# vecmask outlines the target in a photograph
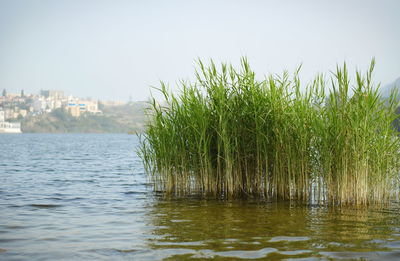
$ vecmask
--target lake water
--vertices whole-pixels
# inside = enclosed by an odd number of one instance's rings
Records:
[[[146,179],[141,162],[135,153],[138,143],[137,137],[132,135],[88,134],[33,134],[0,135],[0,260],[202,260],[206,259],[229,260],[257,259],[262,260],[331,260],[335,259],[372,260],[400,260],[400,205],[395,203],[383,208],[335,208],[322,206],[235,200],[231,201],[191,199],[167,199],[154,192]]]

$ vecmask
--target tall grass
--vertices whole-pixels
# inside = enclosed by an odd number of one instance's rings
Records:
[[[160,88],[166,102],[162,106],[154,100],[148,113],[150,117],[146,131],[141,140],[141,155],[146,169],[158,189],[170,193],[185,195],[193,192],[216,197],[252,197],[310,200],[320,200],[334,204],[365,204],[378,201],[384,202],[397,195],[399,172],[399,144],[398,134],[391,125],[396,116],[395,92],[388,100],[383,100],[379,93],[379,86],[374,88],[372,78],[374,60],[366,73],[355,72],[355,82],[351,84],[346,65],[337,68],[328,81],[321,74],[303,88],[297,70],[291,78],[286,71],[281,76],[271,75],[262,80],[257,79],[247,60],[243,57],[239,70],[225,63],[218,67],[212,62],[206,66],[199,60],[195,82],[181,82],[179,95],[170,93],[163,82]]]

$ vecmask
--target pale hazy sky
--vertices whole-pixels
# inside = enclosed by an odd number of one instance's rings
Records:
[[[59,89],[76,96],[128,101],[130,94],[133,100],[146,100],[150,93],[149,86],[157,86],[160,79],[166,81],[173,87],[178,79],[192,79],[196,58],[209,59],[238,63],[241,56],[247,56],[254,70],[261,75],[269,73],[278,73],[285,69],[292,70],[303,62],[302,76],[306,80],[318,72],[326,72],[345,60],[353,67],[366,69],[372,57],[376,57],[377,65],[375,73],[376,79],[384,84],[391,82],[400,76],[400,0],[386,1],[320,1],[255,1],[251,0],[231,1],[179,1],[65,0],[0,0],[0,90],[6,88],[8,92],[19,92],[22,88],[27,93],[36,93],[41,89]]]

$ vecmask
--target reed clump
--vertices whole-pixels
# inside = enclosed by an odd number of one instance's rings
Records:
[[[397,195],[399,184],[399,140],[397,131],[391,125],[396,116],[395,92],[387,101],[381,98],[378,87],[374,87],[372,79],[374,60],[366,73],[356,72],[354,84],[350,81],[346,64],[337,68],[328,80],[321,74],[303,88],[297,70],[291,77],[286,71],[281,75],[270,75],[259,81],[246,59],[242,58],[239,70],[225,63],[218,67],[211,61],[207,67],[199,60],[195,82],[180,82],[180,94],[172,94],[162,82],[160,89],[166,100],[162,106],[153,99],[149,113],[149,120],[145,134],[141,138],[141,155],[146,169],[158,190],[176,194],[202,193],[203,195],[228,198],[252,196],[270,199],[294,199],[304,201],[322,201],[334,204],[366,204],[374,202],[386,202]]]

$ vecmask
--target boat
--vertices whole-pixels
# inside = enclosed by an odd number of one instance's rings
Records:
[[[21,128],[21,124],[19,123],[15,123],[3,121],[4,122],[0,122],[0,133],[22,133]]]
[[[5,121],[4,112],[2,111],[0,111],[0,134],[3,133],[22,133],[21,128],[21,123],[15,122],[9,122]]]

